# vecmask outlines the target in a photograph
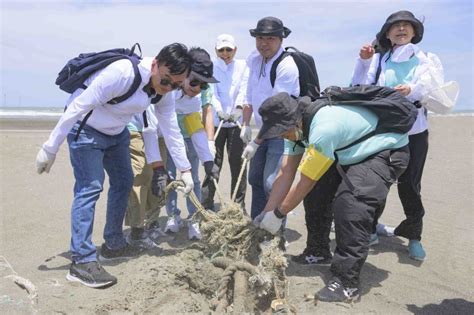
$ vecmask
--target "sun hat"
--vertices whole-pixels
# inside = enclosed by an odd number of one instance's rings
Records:
[[[392,25],[398,22],[402,21],[406,21],[410,22],[413,26],[416,35],[412,38],[411,42],[414,44],[418,43],[422,40],[423,36],[424,28],[423,23],[414,16],[412,12],[404,10],[393,13],[389,16],[383,25],[380,31],[377,33],[376,38],[381,46],[386,49],[391,48],[391,44],[390,40],[386,36],[386,34]]]
[[[297,99],[285,92],[281,92],[265,100],[258,111],[262,119],[263,124],[258,134],[257,138],[262,139],[267,139],[281,136],[281,134],[296,126],[297,123],[302,117],[304,109],[311,103],[310,97],[304,97]]]
[[[255,29],[250,29],[249,31],[252,37],[261,36],[277,36],[282,38],[286,38],[291,32],[291,30],[284,26],[282,21],[275,17],[266,17],[259,20]]]

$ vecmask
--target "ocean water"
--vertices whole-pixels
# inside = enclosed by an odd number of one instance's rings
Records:
[[[41,119],[52,119],[59,118],[62,114],[64,110],[63,108],[55,107],[0,107],[0,118],[7,118],[18,119],[25,118],[32,119],[36,118]]]
[[[65,109],[58,107],[0,107],[0,118],[23,119],[21,118],[35,119],[33,118],[42,119],[55,119],[60,117]],[[456,111],[456,110],[448,114],[442,115],[431,113],[429,115],[436,116],[474,116],[474,110],[464,110]]]

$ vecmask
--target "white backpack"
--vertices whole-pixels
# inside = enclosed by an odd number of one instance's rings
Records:
[[[455,81],[444,82],[444,72],[443,67],[437,55],[430,53],[426,53],[429,63],[429,65],[421,75],[420,78],[423,82],[425,86],[425,92],[420,101],[421,104],[429,110],[435,113],[441,114],[445,114],[452,110],[457,100],[459,93],[459,84]]]

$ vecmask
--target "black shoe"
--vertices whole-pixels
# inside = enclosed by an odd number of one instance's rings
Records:
[[[358,288],[345,287],[339,279],[335,277],[335,278],[331,279],[326,286],[315,294],[315,299],[319,301],[328,302],[344,302],[349,303],[354,301],[355,302],[360,299],[359,290]]]
[[[77,263],[72,263],[69,271],[66,277],[67,280],[72,281],[79,282],[86,286],[94,288],[102,288],[111,286],[117,283],[117,278],[109,274],[96,260],[92,262],[84,263],[75,264]]]
[[[146,237],[145,229],[143,228],[132,227],[131,229],[130,236],[131,240],[140,240]]]
[[[137,256],[141,253],[142,249],[141,248],[135,247],[127,243],[127,245],[119,249],[115,250],[110,249],[104,244],[103,243],[101,249],[99,258],[104,261],[118,260],[121,259],[129,259]]]
[[[326,252],[311,248],[306,248],[303,252],[302,254],[295,256],[291,256],[291,260],[296,263],[303,265],[330,265],[332,260],[332,256],[330,252]]]

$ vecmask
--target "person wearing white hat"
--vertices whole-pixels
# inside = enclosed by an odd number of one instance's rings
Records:
[[[220,172],[223,164],[224,148],[227,145],[227,153],[231,174],[231,195],[234,191],[242,164],[241,157],[244,147],[244,143],[240,137],[241,130],[239,126],[242,122],[242,108],[245,103],[245,97],[249,72],[247,65],[245,60],[235,59],[237,48],[234,37],[228,34],[222,34],[217,37],[215,47],[216,54],[218,58],[214,61],[214,76],[219,82],[214,85],[214,96],[213,105],[215,109],[214,118],[214,125],[217,127],[222,124],[215,142],[210,144],[215,146],[216,153],[214,161]],[[211,178],[207,175],[203,181],[202,192],[202,203],[205,208],[214,210],[214,199],[216,188]],[[245,208],[244,204],[246,187],[246,172],[244,172],[236,194],[235,201]]]

